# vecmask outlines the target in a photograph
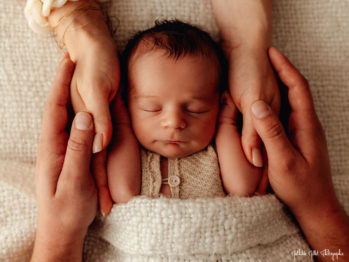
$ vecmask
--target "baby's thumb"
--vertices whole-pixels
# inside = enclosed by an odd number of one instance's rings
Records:
[[[268,104],[261,100],[258,100],[252,104],[251,110],[253,117],[253,122],[257,132],[262,140],[266,149],[268,159],[270,163],[272,162],[276,163],[281,160],[285,160],[292,156],[295,150],[290,141],[289,141],[281,123]]]

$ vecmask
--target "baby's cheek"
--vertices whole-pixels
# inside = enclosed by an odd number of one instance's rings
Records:
[[[137,140],[142,143],[142,144],[148,140],[150,136],[149,133],[149,119],[148,121],[141,118],[137,115],[133,115],[133,117],[131,113],[131,125]]]

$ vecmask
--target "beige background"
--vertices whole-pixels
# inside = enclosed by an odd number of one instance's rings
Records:
[[[276,0],[273,9],[273,44],[283,51],[302,72],[309,81],[314,98],[317,111],[326,131],[334,179],[338,190],[348,185],[349,167],[349,73],[349,1],[329,0]],[[62,51],[51,36],[43,36],[35,34],[28,28],[23,14],[24,0],[5,0],[0,2],[0,130],[0,159],[13,160],[33,165],[35,161],[35,153],[40,135],[41,119],[44,103]],[[195,24],[210,32],[214,38],[218,40],[218,30],[211,12],[209,0],[162,0],[140,1],[115,0],[104,4],[104,8],[109,14],[116,32],[115,38],[120,48],[124,46],[128,38],[137,31],[152,26],[155,19],[176,18]]]

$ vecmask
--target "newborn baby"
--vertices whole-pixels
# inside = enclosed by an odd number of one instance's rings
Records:
[[[122,79],[121,93],[112,106],[112,111],[115,131],[109,150],[107,161],[108,184],[113,200],[118,203],[126,202],[132,197],[140,194],[152,197],[164,196],[183,199],[187,198],[225,196],[226,193],[234,195],[247,196],[255,192],[261,175],[259,170],[248,163],[243,153],[236,123],[237,111],[226,89],[225,73],[226,67],[223,53],[208,34],[193,26],[177,21],[165,21],[148,30],[138,33],[128,44],[122,56]],[[124,102],[130,116],[130,120],[122,103]],[[223,104],[220,109],[220,100]]]

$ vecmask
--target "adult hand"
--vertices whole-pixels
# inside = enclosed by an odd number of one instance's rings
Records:
[[[116,55],[116,51],[113,47],[109,48],[106,41],[104,45],[91,43],[91,45],[77,61],[75,70],[71,86],[71,96],[73,107],[75,112],[79,112],[84,111],[89,112],[93,115],[95,126],[95,136],[92,149],[93,154],[92,161],[92,170],[96,181],[98,193],[99,205],[102,214],[105,215],[109,213],[112,207],[112,201],[108,185],[106,171],[106,164],[107,150],[105,147],[109,144],[113,131],[109,107],[110,103],[114,97],[118,87],[120,74],[118,59]]]
[[[95,128],[95,136],[93,144],[93,152],[96,153],[101,151],[106,148],[110,141],[112,134],[112,124],[109,109],[109,105],[116,93],[118,88],[120,76],[119,62],[118,58],[116,45],[110,33],[99,5],[93,0],[86,0],[84,1],[74,1],[68,2],[62,7],[53,10],[49,17],[49,22],[62,42],[64,43],[68,51],[72,61],[76,64],[75,70],[71,86],[72,90],[72,101],[75,112],[86,111],[90,112],[93,116]]]
[[[32,261],[81,261],[83,243],[88,227],[95,217],[97,209],[97,193],[94,181],[90,171],[90,164],[94,131],[92,118],[89,113],[81,112],[77,114],[72,124],[70,135],[65,131],[68,121],[67,104],[69,100],[69,91],[70,83],[74,69],[74,65],[66,54],[60,64],[47,101],[42,124],[42,134],[37,153],[36,174],[36,190],[38,206],[38,224]]]
[[[106,171],[106,148],[110,141],[113,132],[109,106],[117,91],[120,78],[120,71],[116,45],[111,36],[104,18],[100,9],[96,1],[90,0],[84,1],[75,1],[67,2],[63,7],[53,10],[49,17],[50,24],[54,29],[60,39],[66,46],[71,58],[76,64],[75,70],[71,85],[71,98],[73,107],[75,112],[85,111],[91,113],[93,117],[95,129],[95,135],[92,150],[94,154],[92,160],[92,167],[96,182],[98,191],[99,204],[102,214],[106,214],[110,212],[112,205],[112,201],[107,182]]]
[[[253,124],[250,108],[253,102],[257,100],[262,100],[268,103],[277,115],[280,110],[280,95],[273,71],[268,59],[267,50],[270,45],[271,39],[272,18],[271,15],[271,0],[262,0],[258,1],[252,0],[212,0],[211,2],[217,23],[219,27],[221,36],[222,47],[229,61],[229,88],[234,103],[243,115],[242,142],[242,146],[246,157],[250,163],[257,167],[263,167],[263,161],[259,137]]]
[[[97,153],[105,149],[109,143],[113,132],[109,106],[115,95],[118,89],[120,75],[119,62],[115,45],[97,41],[92,42],[79,54],[74,62],[76,62],[76,66],[71,85],[72,101],[73,107],[75,112],[79,112],[83,111],[90,112],[93,116],[95,127],[95,135],[92,152]]]
[[[290,105],[292,111],[289,118],[289,127],[290,141],[288,138],[277,116],[266,102],[261,100],[257,101],[252,105],[253,123],[265,146],[268,160],[267,164],[269,181],[275,193],[290,209],[299,223],[308,241],[313,249],[321,250],[328,249],[337,253],[339,248],[349,258],[349,222],[336,197],[331,177],[330,166],[325,135],[315,111],[311,94],[306,80],[288,60],[275,48],[269,48],[269,55],[272,63],[281,80],[288,88],[288,97]]]

